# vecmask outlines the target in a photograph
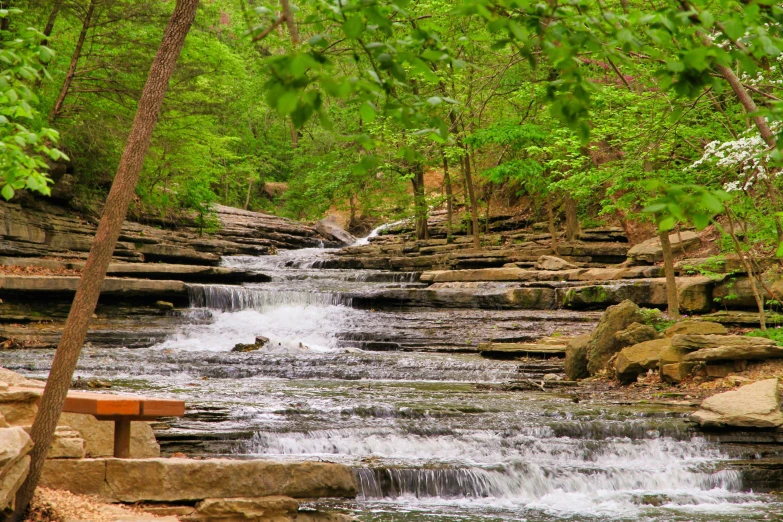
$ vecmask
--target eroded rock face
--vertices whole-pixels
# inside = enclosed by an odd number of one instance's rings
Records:
[[[33,444],[28,434],[20,427],[0,428],[0,516],[4,513],[6,509],[12,509],[16,492],[22,484],[27,476],[29,469],[30,457],[27,455],[32,448]]]
[[[670,338],[676,335],[724,335],[728,334],[727,328],[721,324],[713,322],[690,320],[678,322],[664,331],[665,336]]]
[[[659,338],[660,334],[651,326],[636,322],[633,323],[627,328],[615,334],[615,338],[627,346],[630,346]]]
[[[660,359],[660,355],[663,350],[671,345],[671,340],[666,338],[650,340],[636,344],[620,351],[615,361],[615,367],[617,378],[622,382],[631,382],[635,381],[638,375],[645,373],[649,370],[658,368]]]
[[[630,248],[628,252],[628,258],[636,263],[653,264],[663,260],[663,253],[659,238],[655,237],[638,244]],[[678,252],[681,248],[684,251],[700,244],[701,240],[697,233],[690,231],[684,231],[679,234],[675,233],[669,235],[669,239],[674,252]]]
[[[173,458],[139,459],[111,459],[47,460],[40,485],[57,489],[64,489],[80,494],[92,495],[109,502],[133,502],[142,501],[163,502],[196,501],[208,498],[231,498],[281,495],[296,498],[311,498],[330,497],[351,498],[356,495],[358,488],[353,472],[348,466],[323,462],[279,462],[258,460],[246,461],[223,459],[194,460]]]
[[[342,229],[333,217],[330,216],[315,223],[315,229],[323,236],[337,242],[342,246],[347,246],[352,245],[356,242],[356,238],[354,236]]]
[[[704,427],[720,428],[728,427],[774,428],[783,425],[783,414],[780,410],[779,404],[778,379],[769,379],[740,387],[739,389],[718,394],[710,397],[703,401],[700,409],[690,417]]]
[[[587,368],[590,375],[594,375],[604,369],[612,356],[626,346],[623,342],[616,338],[615,334],[627,328],[634,322],[639,322],[643,320],[639,307],[631,301],[627,300],[617,305],[611,306],[604,313],[587,344]]]
[[[535,266],[539,270],[545,270],[558,271],[579,268],[574,264],[569,262],[561,258],[553,256],[544,255],[539,258]]]

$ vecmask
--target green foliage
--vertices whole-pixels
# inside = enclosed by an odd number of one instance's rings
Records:
[[[783,346],[783,329],[779,326],[774,328],[768,328],[765,332],[759,329],[753,330],[745,334],[746,335],[752,337],[760,337],[770,339],[775,341],[779,345]]]
[[[26,28],[13,32],[10,38],[0,38],[0,193],[5,200],[11,199],[17,190],[27,189],[49,195],[51,180],[44,174],[48,170],[47,159],[57,160],[66,156],[51,145],[56,144],[59,136],[56,131],[38,124],[38,111],[35,107],[39,100],[31,87],[46,74],[45,66],[53,57],[53,50],[39,44],[43,36],[33,28]],[[0,19],[12,19],[22,11],[14,9],[0,9]]]

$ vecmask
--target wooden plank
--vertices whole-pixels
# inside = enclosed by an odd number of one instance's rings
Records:
[[[157,399],[150,399],[144,398],[141,403],[140,414],[144,416],[184,416],[185,412],[185,405],[184,401],[177,400]]]

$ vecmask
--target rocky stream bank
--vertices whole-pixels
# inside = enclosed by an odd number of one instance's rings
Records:
[[[200,516],[225,521],[244,508],[252,520],[274,520],[269,505],[285,511],[281,520],[308,520],[314,511],[330,510],[368,522],[420,520],[424,515],[438,521],[573,520],[761,520],[783,514],[783,506],[771,492],[780,490],[783,478],[777,380],[783,373],[777,344],[742,335],[759,320],[748,304],[745,280],[733,260],[687,259],[701,238],[687,232],[671,238],[682,259],[678,262],[680,298],[692,318],[672,325],[656,310],[666,303],[656,241],[630,246],[619,228],[585,230],[577,242],[560,241],[555,252],[548,235],[505,219],[478,250],[462,237],[413,241],[404,229],[340,249],[282,249],[274,256],[225,251],[218,266],[203,264],[116,262],[77,370],[80,382],[112,387],[108,391],[184,399],[188,407],[184,419],[167,419],[139,428],[158,450],[123,464],[91,452],[88,431],[63,422],[62,440],[83,439],[84,451],[48,465],[59,472],[49,485],[68,489],[78,476],[82,492],[110,501],[152,503],[185,521]],[[0,290],[0,334],[6,339],[0,363],[28,377],[45,378],[80,267],[77,257],[6,257]],[[284,473],[327,479],[310,496],[346,497],[310,503],[304,491],[268,468],[271,460]],[[261,483],[230,479],[230,469],[271,481]],[[150,474],[150,484],[120,484],[121,478]],[[228,471],[215,471],[204,457],[217,458]],[[769,263],[768,286],[775,294],[778,282]],[[324,465],[322,475],[307,470],[315,461]],[[249,500],[259,490],[271,504]],[[178,500],[163,491],[180,491]]]

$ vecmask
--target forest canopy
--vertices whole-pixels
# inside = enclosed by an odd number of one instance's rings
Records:
[[[304,220],[321,218],[328,212],[343,212],[348,227],[359,233],[384,220],[415,217],[419,236],[426,237],[426,216],[435,208],[448,208],[455,233],[479,233],[493,211],[527,213],[532,221],[575,222],[583,228],[610,223],[649,223],[668,229],[683,226],[705,227],[731,216],[748,245],[770,252],[781,242],[780,203],[781,62],[783,7],[771,1],[700,0],[535,2],[526,0],[404,1],[314,1],[204,0],[201,4],[173,78],[131,210],[133,216],[173,220],[183,208],[205,213],[215,203],[265,211]],[[173,0],[6,0],[0,3],[0,163],[6,199],[22,188],[52,194],[81,210],[94,211],[108,190],[135,112],[135,107]]]

